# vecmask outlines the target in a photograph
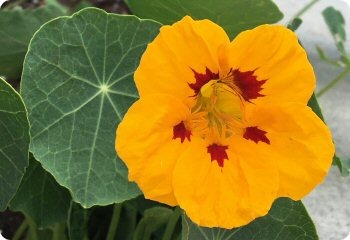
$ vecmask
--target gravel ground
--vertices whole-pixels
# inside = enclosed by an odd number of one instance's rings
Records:
[[[302,199],[314,221],[321,240],[341,240],[346,238],[350,232],[350,176],[346,178],[341,177],[337,168],[333,167],[324,183],[320,185],[308,196]],[[328,64],[321,62],[316,52],[315,46],[317,45],[324,49],[327,54],[336,58],[337,54],[333,40],[325,24],[321,14],[322,10],[329,6],[333,6],[342,12],[345,18],[348,38],[350,39],[350,0],[321,0],[302,16],[304,22],[297,32],[301,41],[309,54],[310,59],[314,67],[317,77],[317,89],[320,89],[339,74],[339,69]],[[321,97],[319,101],[323,111],[325,119],[332,131],[336,146],[338,155],[345,158],[350,158],[350,74],[346,79]],[[285,14],[285,18],[280,22],[284,24],[294,16],[297,11],[311,0],[276,0],[275,2]],[[350,41],[347,42],[347,47],[350,53]]]

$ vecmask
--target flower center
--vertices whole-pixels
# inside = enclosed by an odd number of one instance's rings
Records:
[[[209,81],[201,87],[196,97],[196,103],[191,109],[193,118],[192,123],[193,134],[201,136],[203,138],[209,138],[215,141],[221,139],[222,137],[226,138],[235,133],[242,133],[241,127],[242,123],[244,110],[242,98],[236,90],[221,80],[214,79]]]
[[[267,144],[271,144],[269,138],[265,135],[268,133],[257,126],[246,126],[245,119],[245,104],[252,104],[252,100],[265,96],[260,93],[266,80],[258,80],[253,71],[242,72],[238,69],[234,70],[230,70],[226,77],[220,78],[219,73],[215,73],[206,67],[205,73],[198,73],[192,69],[196,82],[187,84],[194,91],[194,95],[188,96],[195,99],[193,106],[191,108],[191,113],[189,118],[173,127],[173,139],[179,139],[182,143],[191,141],[191,136],[200,137],[208,142],[207,151],[210,156],[212,161],[216,161],[220,167],[224,167],[224,161],[229,159],[226,151],[231,143],[229,138],[234,135],[238,135],[257,144],[260,142]]]

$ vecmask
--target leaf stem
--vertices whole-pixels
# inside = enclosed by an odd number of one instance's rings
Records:
[[[315,95],[318,97],[320,97],[325,93],[332,88],[343,79],[350,73],[350,68],[347,68],[329,83]]]
[[[65,233],[66,226],[65,222],[60,222],[62,223],[56,223],[54,226],[53,232],[53,236],[52,240],[65,240],[67,239]]]
[[[319,1],[321,0],[312,0],[311,2],[306,5],[300,10],[298,11],[294,17],[295,18],[299,18],[312,7]]]
[[[177,206],[174,210],[173,214],[172,214],[168,223],[165,230],[162,240],[171,240],[177,223],[181,215],[182,210],[178,207]]]
[[[113,210],[113,212],[111,220],[109,227],[107,236],[106,240],[114,240],[117,228],[120,218],[122,208],[122,204],[121,203],[119,204],[115,204]]]
[[[29,216],[25,215],[25,217],[29,227],[29,239],[32,240],[39,240],[37,230],[37,226],[36,224]]]
[[[288,22],[291,23],[292,23],[294,19],[299,18],[306,12],[314,5],[321,0],[313,0],[310,2],[297,12],[293,18]]]
[[[12,239],[13,240],[17,240],[21,239],[22,236],[24,232],[27,229],[28,225],[28,221],[27,223],[26,219],[24,219],[19,227],[16,231]]]

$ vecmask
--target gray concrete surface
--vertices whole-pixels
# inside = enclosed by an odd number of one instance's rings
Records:
[[[321,240],[342,240],[346,238],[350,232],[350,177],[345,178],[341,177],[337,168],[333,167],[330,171],[324,183],[320,184],[311,194],[303,199],[304,203],[315,223],[320,239]],[[315,46],[317,45],[324,49],[326,53],[333,57],[337,57],[337,52],[333,40],[321,15],[322,10],[329,6],[333,6],[342,12],[345,18],[348,38],[346,45],[350,53],[350,6],[346,2],[350,3],[350,0],[321,0],[302,16],[304,22],[297,31],[299,37],[308,53],[315,70],[317,77],[317,90],[321,89],[330,81],[337,76],[341,70],[328,64],[321,62],[316,52]],[[350,74],[346,79],[324,95],[319,99],[326,121],[332,131],[335,142],[338,155],[345,158],[350,158]],[[275,0],[276,3],[285,15],[285,17],[280,23],[284,24],[293,17],[297,11],[312,0]]]

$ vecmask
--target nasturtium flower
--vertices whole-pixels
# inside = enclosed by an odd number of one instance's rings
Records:
[[[171,26],[163,26],[154,41],[148,45],[134,76],[140,99],[132,105],[117,129],[116,146],[117,153],[126,164],[129,170],[129,180],[136,182],[147,198],[174,206],[179,205],[193,221],[201,226],[231,228],[244,225],[258,217],[267,214],[274,200],[279,197],[289,197],[297,201],[307,194],[319,183],[323,180],[330,166],[334,152],[334,147],[329,129],[306,105],[315,87],[315,76],[306,54],[293,32],[281,26],[262,25],[252,30],[242,32],[231,42],[222,28],[208,20],[196,21],[189,17],[185,17]]]

